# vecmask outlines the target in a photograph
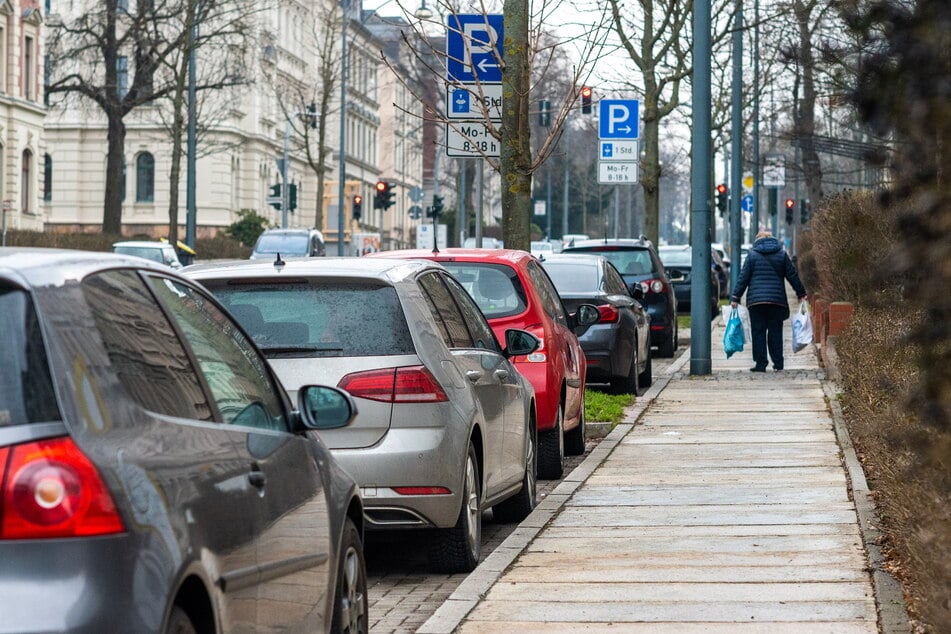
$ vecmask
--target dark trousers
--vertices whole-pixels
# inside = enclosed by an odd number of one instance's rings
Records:
[[[767,350],[775,368],[780,369],[784,368],[783,349],[783,323],[789,313],[785,306],[770,304],[757,304],[748,307],[750,319],[752,342],[752,352],[755,365],[760,368],[764,368],[768,365]]]

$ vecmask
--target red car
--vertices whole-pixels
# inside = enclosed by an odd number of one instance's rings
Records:
[[[586,366],[585,356],[573,328],[597,322],[599,315],[596,306],[579,306],[577,314],[568,314],[551,280],[536,258],[525,251],[501,249],[467,249],[451,248],[434,253],[430,250],[404,250],[375,253],[372,257],[434,260],[444,265],[472,296],[488,320],[497,338],[503,341],[505,329],[518,328],[534,333],[543,343],[534,353],[511,359],[533,386],[536,396],[538,440],[538,478],[555,479],[562,477],[564,456],[583,454],[585,445],[584,395]]]

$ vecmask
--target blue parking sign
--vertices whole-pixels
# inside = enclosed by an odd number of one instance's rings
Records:
[[[599,111],[599,139],[637,139],[639,135],[639,100],[608,100],[600,100]]]
[[[450,16],[447,21],[447,74],[449,80],[468,83],[472,83],[477,81],[490,83],[501,82],[502,74],[500,62],[502,58],[503,26],[503,14],[462,14]]]

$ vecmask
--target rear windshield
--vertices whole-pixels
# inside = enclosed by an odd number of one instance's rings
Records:
[[[626,276],[647,275],[655,272],[650,254],[647,249],[628,248],[605,245],[601,246],[582,247],[567,249],[563,253],[593,253],[607,258],[621,274]]]
[[[0,426],[59,420],[60,416],[56,404],[49,368],[39,324],[30,296],[23,290],[0,286],[0,380]]]
[[[225,305],[268,357],[339,357],[413,354],[415,349],[396,290],[392,286],[348,281],[313,281],[295,279],[286,282],[234,280],[230,283],[203,281],[204,285]]]
[[[134,246],[117,246],[113,248],[114,253],[139,257],[165,264],[167,259],[163,256],[163,251],[161,248]]]
[[[598,270],[598,266],[594,264],[582,263],[576,264],[561,262],[553,262],[549,261],[542,264],[551,278],[556,288],[560,294],[569,293],[589,293],[600,289]]]
[[[265,234],[260,236],[254,248],[254,253],[273,254],[281,253],[280,254],[289,256],[298,255],[309,256],[309,248],[310,240],[308,234]]]
[[[527,304],[525,292],[516,272],[513,268],[505,265],[469,262],[440,261],[473,298],[487,319],[512,316],[520,314],[526,310]]]
[[[662,250],[659,254],[662,261],[665,267],[690,267],[692,260],[692,249],[684,249],[682,250],[678,250],[666,251]]]

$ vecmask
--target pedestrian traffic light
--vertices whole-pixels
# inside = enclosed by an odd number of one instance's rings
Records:
[[[582,86],[580,94],[581,94],[582,110],[582,114],[590,114],[592,111],[592,88],[588,86]]]
[[[282,185],[280,183],[269,186],[270,195],[267,202],[275,209],[281,210],[283,198],[282,197]]]
[[[550,100],[539,100],[539,125],[546,128],[550,126]]]
[[[790,198],[791,199],[786,199],[784,203],[785,207],[785,218],[786,224],[790,225],[793,224],[793,219],[795,204],[795,200]]]
[[[290,183],[288,191],[288,209],[292,212],[296,210],[297,206],[297,195],[298,187],[296,183]]]
[[[362,205],[363,199],[361,195],[354,195],[352,199],[352,205],[351,209],[352,213],[352,218],[355,220],[360,220],[362,216]]]
[[[806,224],[809,222],[811,215],[811,202],[803,198],[800,202],[800,224]]]
[[[716,190],[716,204],[721,216],[725,214],[728,206],[728,187],[722,183],[717,185]]]
[[[386,195],[388,188],[388,184],[383,181],[378,181],[375,186],[374,209],[386,209],[385,202],[386,204]]]

